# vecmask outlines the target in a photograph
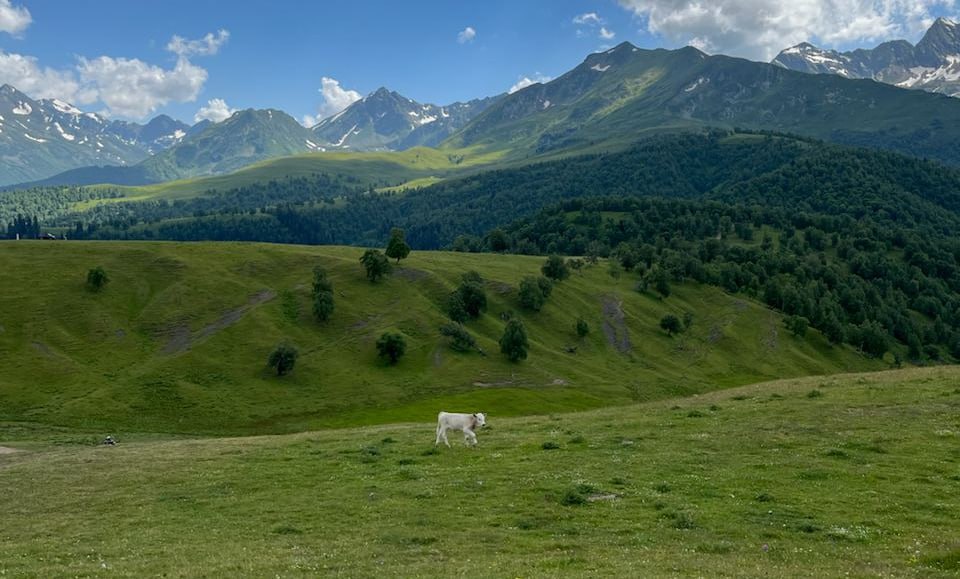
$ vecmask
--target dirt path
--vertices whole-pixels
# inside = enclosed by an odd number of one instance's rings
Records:
[[[168,340],[161,353],[168,355],[178,354],[189,349],[193,343],[202,340],[223,330],[233,325],[242,319],[253,308],[275,298],[277,294],[270,290],[263,290],[251,296],[245,305],[230,310],[225,313],[216,321],[193,333],[186,325],[179,325],[169,330],[167,334]]]
[[[11,454],[15,453],[20,452],[20,450],[8,447],[0,446],[0,455]]]
[[[602,297],[602,310],[604,318],[603,327],[603,331],[608,342],[613,346],[622,354],[626,354],[632,350],[632,344],[625,321],[625,315],[622,308],[622,300],[617,296],[609,294]]]

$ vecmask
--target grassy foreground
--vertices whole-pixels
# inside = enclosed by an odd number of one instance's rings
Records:
[[[557,285],[541,313],[522,312],[516,292],[522,276],[538,275],[545,258],[415,251],[388,279],[373,285],[364,278],[359,248],[286,246],[234,243],[0,242],[0,263],[10,275],[0,277],[0,439],[4,421],[65,426],[124,436],[132,431],[222,435],[296,432],[321,428],[432,419],[440,407],[485,407],[501,416],[572,411],[685,395],[776,378],[883,368],[846,347],[833,347],[815,331],[800,339],[786,333],[781,316],[757,303],[707,286],[677,285],[667,300],[636,292],[633,275],[612,279],[602,263]],[[444,303],[464,272],[473,269],[484,275],[489,305],[486,315],[465,325],[488,355],[456,353],[449,348],[437,329],[445,322]],[[499,354],[498,342],[504,327],[500,314],[513,310],[525,323],[531,344],[528,360],[513,365]],[[313,266],[325,266],[335,286],[336,309],[330,322],[319,324],[311,318],[310,286]],[[280,341],[291,341],[302,353],[292,374],[278,379],[265,365],[269,354]],[[387,330],[403,332],[409,348],[397,366],[389,366],[376,358],[375,341]],[[658,326],[662,315],[693,313],[692,329],[672,338]],[[84,288],[88,269],[102,265],[112,281],[98,294]],[[578,338],[573,327],[582,316],[592,329],[587,338]]]
[[[835,577],[843,576],[954,577],[960,570],[960,502],[960,369],[953,367],[779,381],[681,399],[573,414],[504,420],[491,410],[490,428],[480,433],[480,447],[432,450],[433,423],[405,424],[255,438],[121,442],[119,447],[56,446],[0,455],[0,576],[34,577],[101,576],[233,577],[394,576],[412,577],[701,576]]]

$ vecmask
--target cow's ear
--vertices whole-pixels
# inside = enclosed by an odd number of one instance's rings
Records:
[[[473,417],[475,417],[476,419],[477,415],[476,412],[475,414],[474,412]]]

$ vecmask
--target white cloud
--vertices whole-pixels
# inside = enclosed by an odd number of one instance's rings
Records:
[[[10,0],[0,0],[0,32],[5,32],[13,35],[17,35],[23,32],[32,23],[32,17],[29,11],[24,6],[14,6]]]
[[[507,92],[511,94],[536,83],[545,83],[550,81],[553,78],[539,73],[535,73],[532,77],[522,76]]]
[[[100,101],[107,106],[109,114],[135,118],[145,117],[160,107],[172,102],[195,101],[209,74],[206,70],[191,63],[182,55],[173,69],[166,69],[135,59],[102,56],[94,59],[80,58],[77,68],[82,82],[97,89]]]
[[[647,31],[675,43],[691,44],[714,51],[759,60],[768,61],[784,48],[809,40],[823,45],[841,47],[854,43],[866,43],[904,37],[915,39],[932,21],[934,8],[955,9],[958,5],[958,0],[714,0],[708,3],[701,0],[618,0],[620,5],[640,18]]]
[[[203,38],[196,40],[189,40],[176,35],[172,37],[166,48],[169,51],[180,56],[188,57],[193,56],[204,56],[217,54],[221,46],[225,44],[230,36],[229,31],[222,29],[215,34],[211,33],[206,34]]]
[[[588,24],[592,25],[601,24],[602,22],[598,14],[594,12],[587,13],[581,14],[573,18],[573,23],[580,25]]]
[[[84,105],[100,102],[107,108],[102,113],[139,119],[172,102],[188,102],[196,100],[208,77],[207,70],[190,62],[189,55],[214,55],[229,37],[229,32],[222,30],[215,35],[211,33],[199,40],[187,40],[174,35],[166,49],[178,55],[176,64],[169,69],[132,58],[101,56],[94,58],[78,57],[75,67],[60,70],[41,66],[35,57],[0,51],[0,84],[10,84],[34,98],[57,98],[78,105]],[[5,0],[0,0],[0,16],[5,5]],[[217,109],[209,109],[211,114],[217,114]]]
[[[200,108],[194,117],[194,123],[205,120],[209,120],[215,123],[225,120],[234,114],[236,110],[229,107],[224,99],[212,99],[207,101],[207,105]]]
[[[600,27],[599,36],[605,40],[611,40],[616,36],[615,32],[611,31],[604,27]]]
[[[0,51],[0,84],[10,84],[33,98],[57,98],[81,105],[97,102],[97,91],[93,88],[83,86],[71,70],[63,71],[40,66],[36,57]]]
[[[325,118],[337,114],[362,98],[361,94],[357,91],[345,89],[341,86],[339,81],[335,79],[327,77],[322,77],[320,91],[322,98],[322,102],[318,108],[317,115],[304,115],[301,121],[304,126],[312,127]]]
[[[471,42],[476,38],[477,34],[476,30],[472,26],[467,26],[466,28],[458,33],[457,38],[458,43],[463,44]]]

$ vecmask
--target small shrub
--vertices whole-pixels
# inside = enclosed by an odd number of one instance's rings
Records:
[[[96,292],[100,291],[109,281],[106,271],[100,266],[94,268],[89,270],[87,275],[86,282],[87,285],[90,290]]]
[[[561,504],[567,506],[582,505],[588,502],[587,497],[595,491],[592,486],[584,484],[579,484],[565,491],[560,500]]]
[[[829,449],[825,454],[830,457],[844,459],[849,458],[848,454],[844,451],[839,449]]]
[[[468,331],[458,324],[450,323],[440,327],[440,333],[449,339],[449,346],[454,350],[460,352],[469,352],[477,349],[477,345],[474,338]]]
[[[684,512],[682,512],[675,515],[673,524],[674,528],[683,530],[692,529],[696,528],[696,523],[692,516]]]
[[[275,369],[278,376],[282,376],[292,371],[294,367],[299,354],[297,349],[291,345],[283,343],[277,346],[268,359],[268,366]]]
[[[669,484],[665,482],[662,482],[654,485],[653,489],[657,492],[662,494],[669,493],[672,489]]]
[[[421,456],[426,456],[439,455],[440,451],[438,447],[434,446],[427,449],[421,453]]]
[[[303,533],[303,531],[295,527],[288,525],[281,525],[273,528],[273,533],[282,535],[301,534]]]
[[[771,502],[775,501],[774,500],[773,496],[767,493],[763,492],[755,496],[755,501],[763,503]]]
[[[690,418],[694,418],[703,417],[706,415],[701,412],[697,410],[692,410],[687,413],[687,417]]]
[[[575,436],[569,440],[570,443],[575,444],[581,444],[586,442],[586,440],[584,436],[580,435]]]
[[[801,532],[809,534],[819,532],[820,528],[813,524],[809,523],[803,523],[796,528]]]
[[[552,450],[561,448],[559,444],[553,441],[545,441],[547,442],[542,443],[541,448],[544,450]]]
[[[823,393],[822,391],[818,389],[814,389],[807,394],[806,397],[812,399],[819,398],[823,397]]]
[[[379,357],[388,359],[390,364],[394,365],[398,362],[399,358],[403,356],[406,350],[406,342],[402,334],[396,333],[386,332],[377,340],[376,345]]]
[[[660,327],[671,336],[682,331],[682,326],[681,321],[674,314],[666,314],[660,321]]]
[[[578,337],[582,338],[588,335],[590,330],[589,326],[586,321],[582,318],[578,318],[575,327],[576,333]]]

